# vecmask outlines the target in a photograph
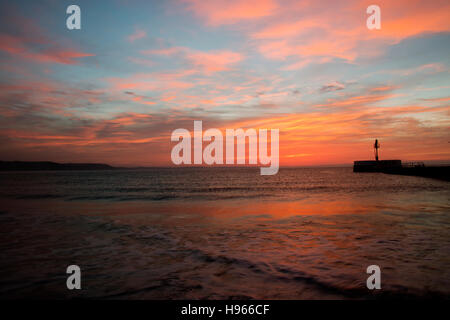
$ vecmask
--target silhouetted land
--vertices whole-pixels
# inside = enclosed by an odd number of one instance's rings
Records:
[[[107,164],[95,163],[59,163],[47,161],[33,162],[35,161],[0,161],[0,171],[22,171],[59,170],[105,170],[128,169],[149,169],[148,167],[136,168],[114,167]],[[450,166],[434,166],[412,167],[401,167],[394,167],[380,168],[377,170],[366,170],[361,172],[380,172],[388,174],[419,176],[443,180],[450,181]],[[356,172],[360,172],[357,169]]]
[[[112,170],[117,168],[111,166],[106,164],[94,163],[58,163],[45,161],[41,162],[17,161],[0,161],[0,171],[20,171],[25,170],[25,171],[48,170]]]
[[[365,161],[354,161],[353,172],[376,172],[390,174],[405,175],[414,176],[418,176],[437,179],[448,181],[450,181],[450,166],[425,166],[422,162],[414,163],[407,163],[403,164],[400,160],[382,160],[376,161],[369,160]]]
[[[438,179],[448,181],[450,181],[450,166],[425,166],[421,167],[409,167],[391,168],[387,168],[382,171],[383,173],[392,174],[404,175],[419,176],[430,178]]]

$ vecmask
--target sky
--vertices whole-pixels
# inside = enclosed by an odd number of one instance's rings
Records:
[[[125,166],[171,166],[171,133],[178,128],[193,130],[193,120],[203,120],[203,128],[256,128],[279,129],[280,166],[341,164],[349,164],[356,160],[373,159],[373,139],[380,139],[380,159],[425,160],[450,160],[450,1],[388,1],[371,1],[191,0],[144,1],[119,0],[101,1],[48,1],[3,1],[0,6],[0,160],[75,162],[99,162]],[[66,8],[73,3],[81,8],[81,30],[68,30]],[[368,30],[366,8],[373,3],[381,8],[381,30]]]

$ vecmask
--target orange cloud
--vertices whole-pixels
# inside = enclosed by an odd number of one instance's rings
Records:
[[[23,39],[4,34],[0,34],[0,50],[4,51],[15,57],[18,57],[34,61],[35,62],[49,63],[72,64],[77,64],[78,62],[76,59],[85,57],[94,56],[94,54],[85,53],[73,50],[51,49],[36,51],[29,49]]]
[[[438,32],[450,30],[450,3],[444,0],[430,1],[424,1],[416,0],[410,1],[406,0],[398,1],[388,1],[386,0],[379,3],[382,11],[382,27],[380,31],[381,35],[399,40],[411,36],[427,32]]]
[[[271,15],[278,7],[277,1],[269,0],[212,0],[208,1],[198,0],[184,0],[183,2],[187,3],[188,9],[203,19],[205,19],[208,24],[216,26],[218,25],[235,23],[242,20],[250,20]]]
[[[214,51],[212,52],[192,52],[187,55],[187,59],[191,61],[195,67],[199,67],[207,73],[210,73],[222,71],[229,70],[230,66],[237,63],[243,59],[242,55],[238,53],[230,51]]]
[[[379,41],[383,41],[388,44],[392,44],[408,37],[430,32],[450,31],[450,3],[446,1],[428,1],[410,0],[389,1],[381,0],[377,2],[381,9],[382,25],[381,30],[371,31],[366,28],[366,8],[373,2],[354,0],[341,2],[329,0],[320,2],[307,0],[303,1],[254,1],[199,1],[193,0],[188,2],[188,10],[192,11],[198,16],[206,20],[207,24],[213,25],[246,23],[242,28],[254,42],[256,46],[265,57],[273,59],[284,59],[291,56],[297,56],[303,60],[286,68],[290,70],[300,68],[309,63],[318,61],[312,58],[332,57],[352,60],[361,55],[375,55],[380,53]]]
[[[400,158],[404,160],[429,160],[450,159],[450,151],[446,147],[448,143],[448,129],[450,121],[445,115],[450,111],[448,104],[437,107],[429,107],[417,105],[410,105],[382,108],[360,103],[358,110],[338,109],[326,113],[319,111],[297,114],[293,113],[264,117],[236,120],[204,120],[204,129],[215,127],[225,132],[225,128],[278,128],[280,132],[280,165],[309,165],[350,163],[354,160],[372,158],[372,139],[379,138],[383,143],[382,158]],[[40,125],[33,128],[1,130],[0,135],[20,144],[24,149],[58,150],[62,147],[66,150],[71,150],[78,154],[88,152],[92,160],[117,164],[130,164],[129,159],[136,159],[135,164],[162,165],[172,165],[170,161],[170,134],[172,130],[182,127],[192,131],[193,118],[184,113],[145,114],[128,112],[120,114],[110,119],[90,121],[86,126],[81,127],[77,134],[67,134],[52,132],[50,128]],[[411,144],[410,141],[419,136],[424,143]],[[114,157],[101,157],[113,151]],[[88,148],[95,145],[95,151]],[[441,119],[434,122],[428,119]]]
[[[280,165],[307,165],[352,163],[353,160],[372,158],[371,140],[378,138],[384,141],[382,153],[383,158],[400,158],[404,160],[429,160],[450,159],[450,151],[445,148],[448,143],[448,135],[443,132],[450,126],[450,120],[439,122],[421,121],[413,116],[425,113],[429,116],[435,115],[441,118],[443,113],[450,111],[450,106],[435,108],[417,107],[369,108],[361,106],[359,111],[336,111],[328,114],[318,113],[292,114],[266,119],[254,119],[233,123],[231,127],[264,128],[280,128]],[[409,142],[417,136],[428,143],[420,143],[413,146]]]

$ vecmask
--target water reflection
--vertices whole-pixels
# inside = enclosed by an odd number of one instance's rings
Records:
[[[407,179],[391,182],[399,186],[396,192],[381,192],[378,183],[386,185],[386,181],[372,182],[374,192],[368,192],[365,187],[352,189],[342,186],[347,192],[313,192],[283,191],[279,197],[242,198],[203,200],[197,198],[156,201],[71,200],[65,196],[61,198],[19,199],[15,197],[2,197],[0,247],[0,297],[71,297],[75,296],[108,298],[189,299],[242,298],[269,299],[407,297],[440,296],[448,297],[450,285],[450,244],[449,191],[442,182],[430,182],[426,190],[412,192],[421,181]],[[70,263],[82,267],[83,290],[73,293],[65,289],[65,269]],[[382,272],[382,290],[374,293],[365,289],[366,267],[372,264],[380,265]]]

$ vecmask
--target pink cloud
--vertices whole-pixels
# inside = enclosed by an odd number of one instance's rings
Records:
[[[368,1],[353,0],[345,1],[312,1],[308,0],[290,1],[217,1],[185,0],[188,10],[204,20],[206,24],[215,26],[219,25],[236,24],[246,33],[260,53],[267,58],[283,60],[289,57],[297,57],[299,62],[284,68],[288,70],[299,68],[323,58],[338,58],[352,61],[361,55],[372,56],[383,53],[380,43],[389,44],[394,44],[408,37],[428,32],[450,31],[450,2],[440,0],[435,1],[403,0],[395,1],[379,0],[376,4],[380,6],[382,15],[382,25],[381,30],[371,31],[366,28],[366,8],[372,3]]]
[[[312,57],[333,57],[345,59],[351,61],[362,55],[376,55],[382,52],[379,48],[380,41],[391,45],[408,37],[428,32],[450,31],[450,5],[448,1],[435,1],[431,2],[402,0],[393,2],[380,0],[377,4],[381,7],[382,25],[381,30],[371,31],[367,29],[365,21],[368,16],[365,11],[370,2],[354,0],[342,2],[328,1],[328,5],[322,2],[318,3],[311,2],[299,10],[287,3],[282,10],[272,16],[269,22],[262,27],[256,27],[250,32],[250,36],[257,41],[257,47],[264,56],[274,59],[283,59],[290,56],[297,56],[310,61]]]
[[[128,36],[127,38],[129,42],[133,42],[140,39],[145,38],[147,34],[146,33],[145,31],[141,29],[137,29],[134,33]]]
[[[14,57],[18,57],[36,62],[47,63],[72,64],[77,64],[78,62],[76,59],[85,57],[94,56],[94,54],[86,53],[73,50],[64,50],[57,48],[52,48],[44,50],[33,50],[26,45],[24,39],[4,34],[0,34],[0,50],[8,53]]]
[[[231,66],[239,62],[244,59],[244,56],[240,53],[228,50],[218,50],[206,52],[192,49],[185,47],[172,47],[170,48],[154,49],[142,51],[143,54],[166,56],[170,56],[178,54],[182,55],[186,59],[194,66],[192,67],[200,71],[209,74],[216,72],[229,70]]]
[[[230,66],[237,63],[243,59],[243,55],[239,53],[234,52],[230,51],[214,51],[212,52],[193,52],[188,54],[187,57],[195,66],[199,67],[207,73],[210,73],[222,71],[229,70]]]
[[[184,0],[183,2],[187,3],[188,9],[201,18],[206,20],[207,24],[214,25],[229,24],[244,20],[250,20],[271,15],[278,6],[276,2],[272,0],[211,0],[207,1],[201,0]]]

